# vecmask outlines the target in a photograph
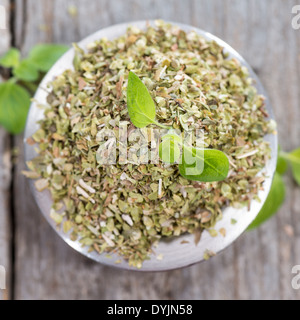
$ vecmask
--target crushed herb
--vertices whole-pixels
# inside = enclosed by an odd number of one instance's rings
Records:
[[[72,240],[78,239],[85,246],[100,253],[118,252],[132,266],[140,268],[145,259],[149,259],[153,245],[162,238],[176,236],[186,233],[196,233],[195,243],[201,241],[201,232],[205,229],[210,230],[211,236],[217,236],[219,232],[212,228],[222,215],[222,209],[226,206],[240,207],[247,206],[263,186],[264,176],[256,177],[266,164],[270,155],[269,145],[263,138],[265,134],[274,131],[274,123],[267,120],[263,97],[257,93],[246,67],[242,66],[236,58],[230,58],[220,45],[213,41],[208,41],[195,32],[186,33],[176,26],[157,21],[156,26],[148,26],[144,31],[130,26],[125,35],[113,40],[101,39],[89,45],[87,52],[75,45],[74,70],[67,70],[52,81],[40,128],[28,141],[39,145],[39,155],[27,164],[32,173],[25,173],[30,178],[37,178],[36,185],[38,190],[50,189],[53,200],[51,216],[57,224],[63,223],[65,232],[69,232]],[[122,134],[117,141],[111,136],[103,137],[105,128],[116,132],[122,130],[120,122],[128,124],[125,139],[135,130],[128,113],[126,92],[130,70],[134,72],[144,83],[156,105],[156,121],[164,126],[181,130],[198,129],[204,131],[204,147],[220,150],[229,158],[230,169],[226,180],[211,182],[191,181],[180,175],[178,164],[148,163],[143,145],[136,149],[134,138],[125,145]],[[111,157],[109,164],[100,163],[104,156]],[[207,251],[204,258],[208,259],[214,253]],[[117,145],[116,152],[108,153]],[[220,230],[221,235],[225,236],[226,230]],[[144,147],[149,146],[146,138]]]

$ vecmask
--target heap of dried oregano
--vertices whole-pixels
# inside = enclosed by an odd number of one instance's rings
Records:
[[[226,54],[218,44],[206,40],[194,32],[186,33],[177,27],[158,21],[155,27],[148,26],[145,32],[133,27],[128,29],[125,35],[112,41],[101,39],[89,45],[87,52],[75,45],[74,70],[67,70],[52,81],[45,109],[45,118],[40,121],[40,128],[27,142],[31,144],[39,143],[39,156],[27,164],[33,172],[26,172],[27,176],[37,179],[35,185],[38,190],[50,189],[54,202],[51,216],[58,224],[63,223],[64,232],[70,232],[71,240],[80,239],[81,243],[100,253],[116,251],[136,267],[141,267],[143,261],[149,257],[152,245],[162,237],[177,236],[183,233],[210,229],[212,236],[218,234],[213,228],[215,222],[222,217],[222,207],[230,205],[236,207],[248,205],[262,186],[264,178],[255,176],[265,165],[270,153],[268,144],[263,141],[263,136],[274,129],[273,124],[265,120],[264,98],[256,93],[246,69],[235,59],[228,59]],[[156,117],[159,122],[177,129],[186,130],[191,127],[205,130],[205,147],[222,150],[229,157],[230,171],[227,179],[221,182],[203,183],[184,179],[179,173],[177,165],[151,164],[137,164],[133,158],[125,164],[120,164],[117,150],[117,164],[99,165],[101,151],[109,148],[110,140],[102,141],[98,136],[103,127],[117,131],[120,121],[128,121],[128,134],[134,129],[129,118],[126,103],[126,90],[129,71],[133,72],[143,80],[156,104]],[[134,147],[128,142],[128,148]]]

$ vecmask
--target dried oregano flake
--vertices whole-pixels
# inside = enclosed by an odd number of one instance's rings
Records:
[[[124,35],[112,41],[101,39],[89,45],[87,52],[75,45],[74,70],[67,70],[53,80],[44,110],[45,117],[39,123],[41,128],[29,139],[31,145],[35,142],[39,145],[39,155],[27,164],[32,173],[25,173],[30,178],[38,178],[36,185],[38,190],[50,189],[53,200],[52,217],[58,224],[64,221],[64,232],[69,232],[72,240],[78,239],[82,244],[99,253],[117,252],[133,266],[140,268],[144,259],[149,259],[152,245],[163,237],[179,236],[184,233],[196,233],[195,243],[200,241],[201,232],[207,228],[214,237],[219,233],[213,228],[217,220],[221,218],[222,208],[226,206],[241,207],[247,205],[263,186],[264,176],[257,177],[257,173],[263,169],[270,154],[269,144],[262,139],[266,133],[274,131],[274,124],[267,121],[264,105],[264,97],[258,94],[249,77],[247,69],[235,59],[229,59],[221,46],[213,41],[208,41],[194,32],[186,33],[175,26],[158,21],[155,27],[150,26],[144,31],[131,26]],[[221,150],[229,157],[230,171],[226,181],[203,183],[184,179],[179,173],[177,165],[138,163],[136,157],[139,150],[135,150],[134,143],[130,141],[126,148],[123,139],[117,140],[116,162],[108,165],[101,165],[102,154],[114,146],[113,138],[101,139],[102,130],[106,128],[118,132],[121,122],[128,121],[127,135],[134,129],[130,121],[126,104],[126,90],[130,69],[144,82],[156,104],[156,120],[162,124],[182,131],[191,128],[204,130],[204,147]],[[132,156],[126,162],[123,158],[125,151]],[[213,254],[207,251],[204,258],[208,259]],[[225,236],[226,230],[220,230],[221,235]]]

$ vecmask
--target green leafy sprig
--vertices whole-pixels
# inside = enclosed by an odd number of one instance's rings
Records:
[[[290,164],[292,170],[293,178],[300,187],[300,147],[288,153],[283,151],[279,148],[278,158],[277,165],[270,191],[266,200],[261,210],[255,219],[248,228],[249,231],[259,226],[264,222],[272,217],[279,209],[282,205],[285,199],[286,189],[283,177],[287,170]]]
[[[56,61],[68,48],[67,46],[54,44],[38,44],[29,52],[28,57],[21,59],[21,55],[19,50],[15,48],[11,48],[5,55],[0,58],[0,66],[11,70],[12,77],[7,81],[0,84],[0,125],[4,127],[7,131],[13,134],[17,134],[23,131],[25,124],[28,111],[30,104],[30,98],[36,90],[39,82],[44,73],[47,72]]]
[[[180,137],[174,133],[173,128],[163,125],[156,121],[156,111],[155,104],[147,88],[137,75],[130,71],[128,78],[127,97],[127,104],[129,116],[132,123],[139,128],[143,128],[150,124],[154,124],[169,131],[166,135],[162,137],[162,141],[159,147],[159,155],[162,161],[169,163],[175,163],[181,156],[181,160],[179,166],[179,171],[181,175],[187,179],[205,182],[219,181],[223,180],[227,177],[229,169],[229,161],[227,157],[222,151],[211,149],[203,149],[192,147],[185,145]],[[182,155],[180,151],[180,146],[182,149]]]

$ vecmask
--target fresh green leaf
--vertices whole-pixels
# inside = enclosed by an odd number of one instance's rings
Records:
[[[141,128],[146,127],[147,125],[155,123],[155,117],[156,113],[155,106],[154,102],[147,88],[139,78],[139,77],[132,72],[130,72],[128,77],[127,98],[127,104],[129,116],[131,121],[136,127]]]
[[[30,59],[25,59],[21,61],[19,65],[14,68],[13,72],[14,76],[21,80],[26,81],[35,81],[38,79],[39,75],[39,73],[37,69],[36,68],[35,64],[32,63]]]
[[[177,136],[176,131],[171,129],[172,130],[169,130],[167,134],[165,134],[162,138],[162,140],[171,139],[179,143],[180,144],[182,144],[182,139],[178,134]]]
[[[277,163],[276,172],[282,175],[285,173],[288,167],[288,163],[286,159],[279,154],[277,161]]]
[[[298,148],[287,154],[287,157],[291,164],[293,176],[296,182],[300,185],[300,148]]]
[[[7,68],[12,68],[16,67],[19,63],[20,59],[20,52],[19,50],[15,48],[12,48],[6,52],[6,54],[0,58],[0,65]]]
[[[8,131],[13,134],[17,134],[21,132],[24,128],[28,111],[30,104],[30,96],[28,92],[24,89],[18,85],[10,81],[0,84],[0,124]]]
[[[229,169],[229,161],[226,155],[221,151],[213,149],[200,149],[183,146],[182,158],[182,162],[179,166],[179,170],[181,175],[187,179],[192,180],[205,182],[220,181],[226,179]]]
[[[283,175],[286,171],[288,167],[288,163],[286,158],[284,156],[284,152],[281,151],[281,147],[279,145],[278,148],[278,152],[277,165],[276,170],[279,174]]]
[[[30,51],[28,59],[32,62],[31,63],[35,65],[36,69],[41,70],[39,71],[47,72],[52,66],[68,49],[68,47],[64,45],[52,44],[41,44],[37,45]]]
[[[255,219],[248,228],[247,230],[251,230],[259,226],[264,222],[273,216],[278,210],[281,206],[285,198],[285,185],[281,176],[279,173],[275,172],[275,173],[269,194],[262,208]]]
[[[163,162],[168,163],[173,163],[177,161],[179,159],[180,155],[180,149],[178,141],[175,137],[181,138],[176,135],[167,135],[167,138],[165,135],[162,139],[162,141],[159,146],[159,156]]]

